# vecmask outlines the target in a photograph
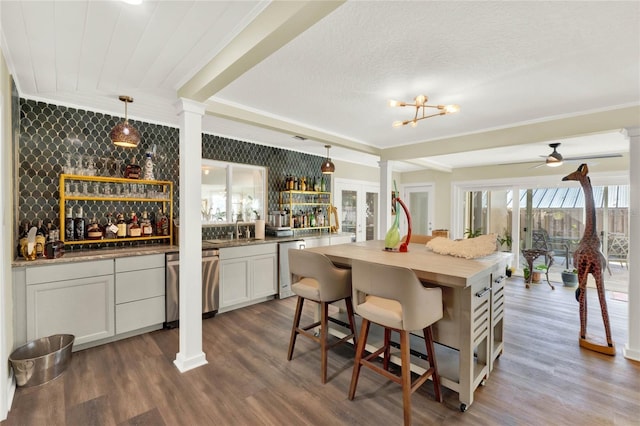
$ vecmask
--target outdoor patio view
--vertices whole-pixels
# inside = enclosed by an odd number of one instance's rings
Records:
[[[574,270],[573,253],[584,233],[585,216],[584,195],[580,187],[561,188],[519,189],[517,212],[520,230],[516,247],[512,247],[513,243],[511,233],[513,217],[513,190],[471,191],[466,195],[467,211],[465,223],[466,237],[492,232],[497,234],[503,251],[511,251],[515,248],[515,255],[520,257],[518,274],[524,274],[527,263],[522,254],[523,249],[540,249],[550,252],[553,262],[544,256],[534,259],[534,270],[542,272],[542,279],[545,279],[545,266],[551,263],[549,270],[549,278],[552,282],[562,284],[561,272]],[[609,260],[605,273],[605,286],[608,290],[627,293],[628,287],[629,185],[613,185],[593,188],[596,211],[596,227],[601,239],[603,255]]]

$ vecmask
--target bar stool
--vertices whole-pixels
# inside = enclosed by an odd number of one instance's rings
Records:
[[[354,364],[354,368],[348,398],[353,401],[355,394],[361,367],[365,366],[391,380],[402,385],[404,424],[411,425],[411,394],[431,376],[433,382],[435,398],[438,402],[442,402],[440,383],[434,350],[432,324],[443,317],[442,292],[440,288],[425,288],[411,269],[352,260],[352,279],[354,308],[356,313],[362,317],[361,329]],[[410,366],[410,330],[423,330],[429,367],[425,373],[412,382]],[[401,375],[397,376],[388,370],[390,354],[390,338],[392,330],[400,333]],[[384,327],[384,345],[365,357],[365,349],[371,322]],[[373,361],[383,353],[382,368]]]
[[[327,354],[328,350],[352,338],[355,347],[357,341],[352,299],[351,270],[338,268],[324,255],[304,250],[290,249],[288,253],[292,282],[297,281],[292,286],[292,291],[298,296],[288,351],[288,361],[292,359],[295,344],[298,334],[305,336],[320,344],[321,350],[321,378],[323,385],[327,380]],[[350,332],[351,333],[329,345],[329,321],[340,324],[336,319],[329,317],[328,310],[329,304],[344,299],[346,303]],[[321,312],[320,320],[300,328],[300,321],[305,298],[319,303]],[[311,329],[320,326],[320,335],[316,336]]]

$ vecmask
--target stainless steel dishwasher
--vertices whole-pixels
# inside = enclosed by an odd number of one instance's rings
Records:
[[[218,311],[219,289],[219,250],[203,250],[202,255],[202,319],[209,318],[215,315]],[[166,317],[164,325],[165,328],[172,328],[178,326],[179,314],[179,253],[171,253],[166,255]]]

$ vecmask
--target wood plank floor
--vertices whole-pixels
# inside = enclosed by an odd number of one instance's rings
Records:
[[[397,425],[402,423],[402,398],[399,386],[363,369],[354,402],[347,399],[352,368],[353,348],[344,346],[333,350],[329,356],[329,381],[325,386],[320,384],[320,356],[316,346],[307,339],[299,338],[292,362],[285,359],[296,298],[269,302],[216,316],[203,322],[204,342],[208,365],[182,374],[173,365],[178,346],[178,330],[163,330],[74,353],[70,369],[57,379],[36,388],[18,388],[8,418],[1,426],[27,425]],[[571,289],[559,285],[554,292],[545,284],[537,284],[526,290],[518,277],[508,281],[505,326],[505,349],[487,383],[476,391],[474,402],[465,413],[459,412],[457,394],[444,388],[444,404],[434,402],[431,381],[422,386],[412,397],[414,425],[445,424],[478,425],[640,425],[640,364],[624,358],[621,352],[627,338],[627,303],[607,298],[618,352],[615,358],[580,349],[577,340],[579,329],[578,306]],[[588,292],[590,312],[589,334],[603,336],[600,312],[594,290]],[[305,315],[310,319],[313,309],[305,306]]]

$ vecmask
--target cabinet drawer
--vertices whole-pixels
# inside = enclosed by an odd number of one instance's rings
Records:
[[[164,296],[151,298],[117,305],[115,309],[116,334],[120,334],[150,326],[163,323],[165,316],[165,301]]]
[[[220,258],[221,260],[237,258],[244,258],[252,256],[260,255],[271,254],[277,253],[277,243],[272,243],[270,244],[257,244],[238,247],[220,248]]]
[[[116,304],[122,303],[159,296],[164,296],[165,292],[165,268],[158,268],[116,273],[115,296]]]
[[[165,266],[165,254],[153,254],[155,255],[134,256],[122,258],[115,258],[115,273],[139,270],[157,268]]]
[[[98,260],[100,261],[67,263],[52,265],[28,267],[26,270],[26,284],[30,285],[49,282],[63,281],[82,278],[109,275],[113,275],[113,260]]]

